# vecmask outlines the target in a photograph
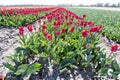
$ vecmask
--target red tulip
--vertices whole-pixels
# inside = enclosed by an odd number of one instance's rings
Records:
[[[43,32],[43,34],[46,38],[47,36],[47,32]]]
[[[52,39],[52,38],[51,34],[47,34],[47,38],[50,42]]]
[[[83,14],[82,17],[85,18],[86,16],[86,14]]]
[[[28,24],[30,25],[27,25],[28,30],[31,32],[33,31],[32,24]]]
[[[76,19],[80,18],[78,17],[80,16],[76,16]]]
[[[88,21],[88,25],[91,27],[95,26],[94,25],[94,22],[90,21],[89,23]]]
[[[24,29],[21,25],[19,28],[19,34],[22,35],[24,34]]]
[[[46,16],[44,16],[43,19],[46,19]]]
[[[54,25],[57,25],[57,22],[55,20]]]
[[[38,20],[39,24],[41,21],[39,18]]]
[[[99,28],[98,30],[98,27],[91,27],[90,30],[91,34],[93,32],[98,32]]]
[[[68,23],[67,21],[66,25],[70,25],[69,21]]]
[[[52,20],[52,16],[50,15],[48,16],[47,17],[48,21],[51,21]]]
[[[60,22],[57,22],[58,27],[60,24]]]
[[[81,27],[82,26],[84,25],[84,21],[82,20],[78,20]]]
[[[64,28],[62,28],[62,33],[65,33],[66,31],[66,29]]]
[[[87,26],[87,22],[84,21],[83,24],[84,28],[85,27]]]
[[[69,24],[72,24],[73,22],[74,21],[70,20]]]
[[[82,32],[82,36],[85,37],[89,36],[88,35],[88,30],[83,30]]]
[[[57,36],[60,36],[60,31],[55,31],[55,35]]]
[[[46,25],[42,25],[41,29],[42,27],[42,31],[46,29],[48,27]]]
[[[59,27],[56,25],[54,25],[54,29],[57,29]]]
[[[111,46],[111,50],[112,52],[116,52],[118,50],[118,46],[119,45],[115,44]]]
[[[73,25],[70,29],[70,32],[74,32],[75,27]]]
[[[68,15],[66,15],[65,17],[66,21],[68,19]]]

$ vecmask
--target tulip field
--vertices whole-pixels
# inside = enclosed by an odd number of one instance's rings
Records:
[[[53,8],[54,7],[50,8],[45,7],[47,8],[41,8],[37,7],[33,8],[25,7],[27,8],[21,7],[23,8],[11,8],[13,7],[9,8],[10,7],[6,8],[1,8],[0,11],[0,26],[4,26],[9,27],[10,26],[17,27],[22,25],[23,26],[24,26],[31,23],[35,21],[41,17],[46,15],[47,13],[48,12],[53,9],[55,9],[55,7]]]
[[[53,7],[41,8],[37,7],[37,8],[33,7],[19,8],[15,7],[17,8],[0,8],[0,29],[9,28],[11,27],[15,29],[17,33],[16,38],[18,38],[15,43],[19,46],[15,46],[14,51],[9,55],[4,56],[4,60],[10,60],[8,61],[3,61],[2,64],[7,72],[6,75],[0,75],[0,78],[6,80],[62,80],[104,80],[106,79],[111,80],[115,80],[120,79],[120,67],[119,63],[116,59],[116,55],[119,51],[120,35],[120,12],[105,11],[99,10],[93,10],[77,8],[71,8]],[[101,48],[103,47],[99,46],[102,42],[101,40],[100,42],[101,37],[106,37],[110,44],[109,43],[108,53],[106,52],[106,48]],[[1,53],[2,53],[1,45],[0,47]],[[1,60],[3,59],[0,56]],[[1,40],[2,42],[2,38],[0,38]]]
[[[118,43],[120,43],[120,11],[110,11],[100,10],[88,9],[84,9],[78,10],[81,8],[75,8],[77,9],[71,8],[68,9],[74,12],[78,15],[80,15],[84,13],[86,13],[88,15],[86,19],[87,20],[91,20],[95,22],[95,24],[102,24],[104,26],[103,29],[103,35],[107,36],[108,38],[113,40],[117,42]]]

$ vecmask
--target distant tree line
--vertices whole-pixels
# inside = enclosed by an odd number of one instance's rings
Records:
[[[65,6],[78,7],[120,7],[120,2],[116,4],[105,3],[104,5],[104,3],[100,3],[89,5],[85,5],[81,4],[77,5],[67,4],[60,4],[57,6]]]
[[[16,7],[14,6],[19,7],[25,6],[23,7],[34,6],[55,6],[53,5],[40,5],[28,4],[24,4],[20,5],[0,5],[0,7]]]
[[[120,7],[120,2],[117,4],[111,4],[107,3],[103,4],[104,3],[99,3],[95,5],[89,5],[92,7]]]
[[[56,6],[66,7],[120,7],[120,2],[116,4],[104,3],[106,4],[102,3],[99,3],[91,5],[85,5],[81,4],[77,5],[69,4],[60,4]],[[25,4],[21,4],[23,5],[0,5],[0,7],[9,6],[11,7],[14,6],[12,7],[17,6],[54,6],[56,5],[46,5],[32,4],[27,4],[29,5]]]

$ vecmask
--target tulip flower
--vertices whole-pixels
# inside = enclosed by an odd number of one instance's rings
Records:
[[[50,41],[52,41],[52,38],[51,34],[47,34],[47,39]]]
[[[48,27],[46,25],[42,25],[41,29],[42,27],[42,31],[46,29]]]
[[[86,16],[86,14],[83,14],[82,17],[85,18]]]
[[[38,22],[41,23],[41,21],[42,20],[38,19]]]
[[[88,35],[88,30],[83,30],[82,32],[82,36],[85,37],[89,36]]]
[[[118,49],[118,45],[117,44],[113,44],[111,47],[111,51],[114,52],[116,52]]]
[[[31,32],[33,31],[32,24],[28,24],[30,25],[27,25],[27,29]]]
[[[44,37],[47,37],[47,32],[43,32]]]
[[[19,34],[23,36],[24,32],[24,29],[21,25],[19,28]]]
[[[93,32],[98,32],[99,28],[97,27],[91,27],[90,30],[91,34]]]
[[[66,31],[66,29],[64,28],[62,28],[62,33],[65,33]]]
[[[70,32],[74,32],[75,27],[73,25],[70,29]]]
[[[95,26],[94,25],[94,22],[90,21],[89,23],[88,21],[88,25],[91,27]]]
[[[55,35],[57,36],[60,36],[60,31],[55,31]]]

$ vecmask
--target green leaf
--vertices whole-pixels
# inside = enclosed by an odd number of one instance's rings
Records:
[[[76,62],[70,58],[66,58],[68,59],[63,59],[65,60],[61,61],[61,66],[62,68],[68,66],[70,64],[72,64]]]
[[[45,46],[46,44],[46,42],[41,40],[41,46]]]
[[[18,47],[15,49],[16,53],[23,53],[23,52],[25,49],[21,47]]]
[[[82,54],[83,53],[78,50],[78,55],[79,55],[83,58],[81,59],[85,59],[85,56]]]
[[[38,47],[36,47],[32,45],[28,48],[32,49],[30,50],[37,54],[39,51],[38,52]]]
[[[92,58],[91,59],[91,55],[87,55],[87,62],[89,63],[90,62]]]
[[[42,58],[48,58],[48,55],[47,54],[42,52],[43,53],[39,54],[39,57]]]
[[[53,48],[53,52],[55,52],[58,47],[58,44],[56,44]]]
[[[112,63],[113,59],[109,58],[107,58],[105,62],[106,65],[110,65]]]
[[[11,71],[13,72],[17,72],[16,71],[15,67],[8,63],[5,63],[4,61],[3,65]]]
[[[102,68],[97,72],[100,73],[107,73],[108,69],[109,68]]]
[[[119,75],[120,73],[120,72],[112,72],[113,75]]]
[[[15,58],[11,60],[16,64],[14,65],[17,65],[18,66],[20,62],[18,62],[17,58]]]
[[[26,72],[26,76],[27,75],[34,73],[43,67],[42,66],[42,65],[38,63],[34,63],[32,64],[28,67],[28,68]]]
[[[18,26],[14,23],[16,22],[10,21],[9,20],[9,25],[11,25],[15,27]]]
[[[120,68],[116,61],[113,61],[112,66],[113,70],[116,71],[120,71]]]
[[[114,80],[119,80],[117,79],[119,74],[120,74],[120,72],[112,72],[112,73]]]
[[[22,64],[24,65],[20,65],[17,69],[16,73],[15,74],[19,75],[25,72],[28,66],[26,65],[28,64]]]
[[[74,54],[75,53],[71,51],[67,53],[67,55],[68,57]]]
[[[5,58],[9,59],[7,60],[12,60],[12,56],[6,56]]]
[[[15,41],[23,47],[25,47],[25,45],[22,40],[20,41],[21,40],[17,40]]]

